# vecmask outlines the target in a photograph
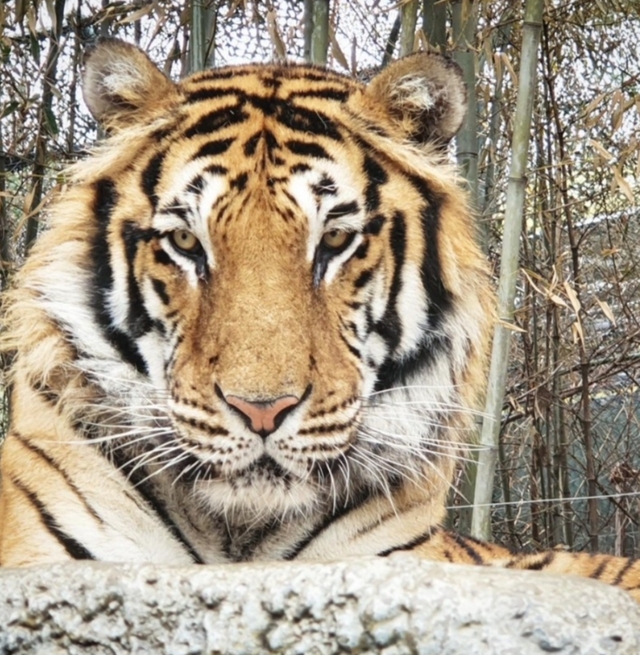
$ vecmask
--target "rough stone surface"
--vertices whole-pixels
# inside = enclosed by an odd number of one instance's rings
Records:
[[[165,653],[169,655],[281,653],[294,655],[328,655],[333,653],[448,655],[521,655],[551,653],[571,655],[640,654],[640,609],[625,593],[591,581],[533,573],[437,565],[403,554],[384,559],[369,559],[313,564],[284,563],[184,568],[83,563],[0,571],[0,654],[58,655],[132,653]]]

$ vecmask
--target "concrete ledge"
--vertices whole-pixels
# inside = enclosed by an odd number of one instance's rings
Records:
[[[438,565],[403,554],[384,559],[368,559],[312,564],[275,563],[182,568],[84,563],[0,570],[0,654],[41,655],[140,653],[165,653],[169,655],[278,653],[295,655],[327,655],[337,653],[447,655],[522,655],[548,653],[596,655],[610,653],[636,655],[640,654],[640,608],[625,593],[588,580],[531,573]]]

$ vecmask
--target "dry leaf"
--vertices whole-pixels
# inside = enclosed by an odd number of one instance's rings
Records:
[[[587,118],[598,106],[606,96],[606,93],[601,93],[588,104],[584,111],[585,118]]]
[[[518,88],[518,78],[516,73],[509,59],[505,53],[500,53],[500,57],[508,71],[510,75],[514,88]]]
[[[577,317],[578,316],[581,308],[581,304],[574,289],[567,281],[563,285],[569,299]]]
[[[124,18],[118,21],[118,24],[125,24],[134,22],[147,15],[152,11],[154,7],[153,4],[148,4],[137,10],[133,12]]]
[[[333,57],[344,69],[349,70],[349,65],[345,56],[341,49],[335,35],[334,29],[330,28],[329,32],[329,36],[331,44],[331,53]]]
[[[589,139],[588,142],[606,161],[608,161],[614,158],[614,155],[607,150],[598,142],[592,139]]]
[[[619,167],[614,167],[613,170],[615,181],[617,185],[632,205],[635,201],[632,189],[628,182],[623,177]]]
[[[576,320],[571,326],[573,338],[573,342],[577,344],[578,339],[584,348],[584,344],[585,346],[584,337],[582,326],[579,320]]]
[[[613,324],[614,327],[618,327],[614,316],[610,306],[606,301],[602,301],[596,297],[596,301],[609,321]]]
[[[514,324],[502,319],[497,319],[496,324],[503,328],[515,332],[524,333],[527,331],[523,329]]]

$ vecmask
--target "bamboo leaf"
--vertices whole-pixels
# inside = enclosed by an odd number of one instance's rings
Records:
[[[286,48],[276,21],[276,13],[274,9],[270,9],[267,13],[267,28],[271,42],[274,48],[277,58],[281,60],[286,59]]]
[[[608,161],[614,158],[614,155],[604,148],[604,146],[597,141],[593,139],[589,139],[588,142],[606,161]]]
[[[616,327],[618,326],[613,313],[610,306],[606,301],[602,301],[596,297],[596,301],[600,307],[602,311],[609,321]]]
[[[341,66],[347,70],[349,70],[349,65],[347,60],[336,38],[334,30],[330,26],[329,34],[331,46],[331,53],[334,58]]]
[[[621,126],[624,110],[623,108],[624,100],[622,92],[619,89],[614,92],[612,99],[613,108],[612,115],[612,129],[615,131]]]
[[[154,3],[150,3],[152,4],[148,4],[126,16],[118,21],[117,20],[117,24],[121,25],[130,23],[134,22],[147,15],[154,9]]]
[[[628,182],[625,179],[622,174],[620,169],[621,165],[613,168],[614,178],[617,185],[623,193],[627,198],[632,205],[635,201],[632,189]]]
[[[568,282],[564,282],[564,288],[577,317],[578,316],[581,308],[581,304],[574,289]]]
[[[571,327],[573,338],[574,343],[578,343],[578,340],[582,345],[583,348],[585,344],[583,329],[580,321],[576,320]]]
[[[601,93],[588,104],[584,111],[584,118],[588,118],[591,113],[598,107],[606,96],[606,92]]]
[[[512,84],[514,88],[518,88],[518,77],[506,53],[500,53],[500,58],[504,64],[511,78]]]

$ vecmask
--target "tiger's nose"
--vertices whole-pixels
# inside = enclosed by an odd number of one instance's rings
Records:
[[[226,396],[219,394],[227,404],[241,416],[250,430],[265,438],[270,434],[275,432],[289,413],[300,403],[300,399],[292,395],[287,395],[264,401],[253,401],[233,395]]]

